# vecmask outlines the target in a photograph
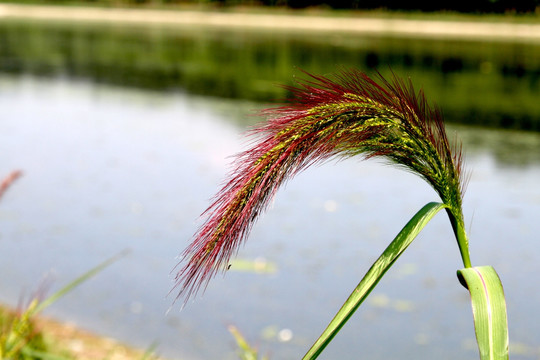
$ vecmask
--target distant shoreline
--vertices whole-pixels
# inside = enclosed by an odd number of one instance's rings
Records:
[[[468,40],[540,42],[540,24],[533,24],[498,22],[492,22],[420,20],[392,18],[379,18],[358,16],[334,17],[313,15],[273,14],[187,10],[169,10],[122,8],[76,7],[4,4],[0,3],[0,19],[101,23],[178,26],[198,26],[233,29],[300,32],[330,32],[386,35],[390,36]]]

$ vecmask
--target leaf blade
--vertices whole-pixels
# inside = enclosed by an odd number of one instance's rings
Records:
[[[458,271],[458,277],[460,281],[470,292],[476,336],[481,360],[505,360],[509,358],[508,350],[509,344],[506,306],[503,288],[500,279],[492,266],[482,266],[462,269]]]
[[[36,304],[36,307],[30,310],[27,316],[32,316],[39,313],[78,286],[96,275],[128,253],[128,250],[124,250],[118,254],[104,261],[81,275],[73,280],[69,283],[48,297],[44,300]]]
[[[377,284],[386,272],[412,242],[418,234],[438,211],[447,207],[444,203],[430,202],[417,212],[405,226],[375,262],[357,286],[321,335],[316,341],[303,358],[303,360],[309,360],[316,359],[357,309]]]

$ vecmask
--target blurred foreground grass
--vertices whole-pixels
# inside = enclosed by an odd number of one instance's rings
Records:
[[[84,360],[107,359],[111,360],[158,359],[158,357],[148,355],[144,351],[132,348],[113,339],[100,336],[79,328],[73,323],[64,323],[45,317],[37,316],[29,319],[25,326],[27,343],[25,344],[27,350],[12,358],[28,360],[41,359],[71,359]],[[0,338],[6,336],[10,326],[15,322],[20,322],[22,312],[0,304]]]
[[[87,331],[77,328],[75,324],[61,323],[41,316],[42,311],[106,268],[128,253],[124,251],[110,258],[76,278],[49,296],[45,297],[42,290],[35,293],[28,301],[27,305],[20,305],[15,309],[0,304],[0,359],[24,360],[97,359],[125,360],[136,359],[157,359],[151,351],[143,352],[129,347],[109,338],[97,336]],[[19,176],[20,172],[15,171],[1,183],[0,190],[4,190]]]

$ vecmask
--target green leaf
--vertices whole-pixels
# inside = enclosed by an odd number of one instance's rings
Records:
[[[127,249],[114,256],[106,260],[100,264],[81,275],[53,294],[41,302],[37,303],[35,307],[28,310],[28,315],[29,317],[42,311],[46,308],[51,305],[55,302],[60,298],[64,296],[78,286],[99,273],[123,256],[127,255]]]
[[[501,360],[509,358],[508,348],[509,344],[506,306],[503,288],[500,280],[494,269],[490,266],[466,268],[458,271],[458,277],[461,283],[470,291],[476,336],[481,360]]]
[[[258,354],[257,349],[253,348],[246,340],[244,337],[236,327],[231,324],[228,328],[229,332],[233,335],[236,341],[237,345],[239,349],[239,358],[242,360],[258,360]],[[262,357],[261,360],[268,360],[268,357]]]
[[[425,205],[422,209],[417,212],[385,250],[372,266],[354,290],[322,334],[313,345],[303,358],[303,360],[312,359],[316,359],[333,338],[340,330],[369,294],[387,271],[437,212],[446,207],[443,203],[432,202]]]
[[[21,349],[22,359],[29,359],[52,360],[70,360],[70,358],[63,356],[53,354],[46,351],[41,351],[33,349],[27,346],[26,346]]]

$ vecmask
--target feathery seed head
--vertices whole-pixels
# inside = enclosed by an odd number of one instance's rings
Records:
[[[459,222],[463,221],[461,203],[463,187],[461,148],[450,146],[440,111],[429,106],[422,91],[416,93],[410,81],[406,82],[394,76],[391,82],[378,75],[378,83],[362,72],[351,70],[335,74],[332,78],[308,74],[312,79],[300,81],[298,87],[285,87],[294,95],[286,106],[262,111],[269,121],[250,131],[255,140],[251,148],[238,155],[228,179],[204,214],[207,218],[183,254],[182,266],[176,276],[179,295],[189,299],[218,272],[223,270],[248,234],[258,215],[262,213],[281,184],[287,179],[308,166],[336,156],[345,157],[360,155],[366,158],[381,157],[418,175],[429,183],[448,207],[451,215]]]

